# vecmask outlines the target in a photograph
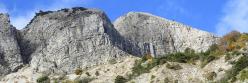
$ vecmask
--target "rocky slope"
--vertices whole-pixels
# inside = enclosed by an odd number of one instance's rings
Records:
[[[173,21],[146,13],[138,12],[131,12],[126,15],[119,18],[114,22],[114,25],[117,30],[123,37],[130,40],[134,42],[137,42],[139,47],[143,49],[144,42],[145,43],[152,43],[154,46],[155,51],[157,55],[162,55],[175,52],[184,51],[185,48],[191,48],[199,52],[202,51],[206,51],[210,45],[215,44],[218,38],[212,34],[204,31],[198,30],[189,26]],[[144,53],[144,50],[140,50],[143,51],[140,53]]]
[[[16,31],[14,27],[10,24],[9,16],[6,14],[0,14],[0,77],[9,73],[15,71],[21,67],[22,63],[22,58],[20,53],[18,44],[17,43],[16,35]]]
[[[111,59],[116,58],[123,56],[128,56],[129,54],[123,51],[119,47],[119,42],[122,42],[118,34],[107,17],[102,11],[94,9],[76,8],[72,9],[66,9],[55,12],[42,12],[38,13],[28,26],[24,29],[19,32],[19,43],[21,48],[22,56],[25,56],[25,61],[29,62],[32,67],[39,72],[54,73],[62,74],[60,73],[71,73],[74,69],[78,68],[83,68],[106,62]]]
[[[10,74],[1,79],[2,82],[9,82],[22,81],[26,82],[28,81],[35,82],[36,79],[44,74],[56,79],[56,76],[67,75],[73,74],[76,69],[84,69],[88,72],[95,72],[99,70],[100,75],[92,78],[96,79],[91,82],[113,82],[116,76],[119,75],[125,76],[132,68],[137,56],[141,57],[145,52],[144,45],[147,43],[152,43],[157,55],[164,55],[170,53],[181,51],[189,47],[199,52],[204,51],[211,45],[217,42],[218,38],[210,33],[198,30],[182,24],[159,17],[147,13],[133,12],[119,18],[113,25],[103,11],[95,9],[88,9],[80,7],[76,7],[71,9],[64,9],[56,11],[45,11],[47,12],[40,11],[23,30],[17,30],[9,23],[9,19],[7,15],[0,14],[0,54],[0,75]],[[107,64],[113,60],[117,60],[118,64]],[[21,70],[22,64],[26,64]],[[193,66],[184,66],[188,68]],[[78,76],[86,77],[82,75],[77,75]],[[18,68],[19,72],[15,72]],[[132,81],[140,81],[134,79]],[[97,69],[95,68],[103,68],[104,69]],[[107,76],[106,75],[111,73],[111,75]],[[108,70],[107,73],[104,71]]]
[[[224,57],[215,60],[211,62],[203,68],[199,67],[199,63],[195,64],[182,63],[174,62],[168,62],[164,64],[160,65],[157,66],[151,69],[149,73],[144,73],[130,80],[127,80],[127,83],[207,83],[219,80],[225,76],[227,70],[230,70],[234,64],[230,64],[230,62],[236,60],[242,56],[243,55],[240,55],[230,60],[226,61]],[[136,61],[140,60],[140,58],[134,57],[126,57],[119,60],[114,63],[108,63],[91,67],[82,69],[81,73],[79,74],[74,73],[65,75],[50,75],[49,77],[51,82],[58,81],[56,82],[73,83],[73,82],[77,83],[78,80],[88,81],[90,83],[114,83],[117,78],[117,76],[124,76],[122,77],[127,78],[133,73],[132,69],[135,65]],[[2,82],[6,83],[21,82],[27,83],[28,82],[35,82],[37,81],[35,80],[45,74],[35,72],[27,66],[15,73],[10,74],[6,76],[6,77],[2,79]],[[170,68],[169,69],[168,64],[174,65],[178,65],[182,68],[176,69]],[[242,83],[241,81],[237,80],[236,83]],[[213,76],[211,73],[214,72]]]

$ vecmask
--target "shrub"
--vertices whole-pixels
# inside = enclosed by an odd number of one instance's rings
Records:
[[[237,76],[240,71],[247,67],[248,67],[248,62],[247,64],[248,60],[248,56],[244,56],[240,57],[237,61],[238,62],[234,62],[232,69],[231,69],[227,71],[226,72],[225,78],[223,78],[219,81],[226,81],[226,82],[230,79],[235,79],[233,77]]]
[[[88,83],[92,81],[93,79],[94,81],[94,78],[90,78],[86,77],[84,78],[78,81],[80,82],[77,83]]]
[[[189,58],[183,54],[184,53],[178,52],[176,53],[167,55],[166,59],[169,61],[174,62],[186,63],[187,62],[187,58]]]
[[[237,31],[233,31],[229,33],[224,36],[220,39],[220,48],[221,46],[222,50],[227,51],[232,51],[235,47],[234,48],[233,43],[237,41],[241,35],[241,33]]]
[[[227,61],[231,59],[232,57],[230,54],[225,56],[225,61]]]
[[[50,83],[50,80],[48,76],[43,76],[39,77],[36,81],[38,83]]]
[[[83,71],[81,68],[78,68],[73,72],[77,75],[81,75]]]
[[[153,79],[157,76],[152,75],[151,78],[152,79]]]
[[[117,63],[116,59],[110,59],[109,62],[109,64],[116,64]]]
[[[88,76],[91,76],[89,72],[84,73]]]
[[[139,76],[139,75],[144,73],[148,73],[151,71],[149,71],[151,67],[149,66],[151,66],[148,62],[147,67],[145,67],[141,65],[143,62],[144,61],[136,60],[133,68],[132,67],[132,71],[135,76]]]
[[[96,76],[99,76],[100,74],[97,70],[95,73]]]
[[[166,66],[168,69],[179,70],[183,68],[178,64],[172,64],[172,65],[168,63]]]
[[[201,56],[201,63],[200,67],[203,68],[204,67],[210,62],[216,59],[216,57],[214,56],[203,56],[205,55]]]
[[[236,50],[232,52],[232,55],[238,55],[242,54],[238,51]]]
[[[246,70],[242,70],[240,73],[240,80],[244,81],[244,80],[248,79],[248,71]]]
[[[127,81],[127,79],[122,76],[120,76],[118,75],[115,80],[115,83],[126,83]]]
[[[212,80],[218,75],[214,72],[210,72],[206,74],[205,75],[206,79],[211,80]]]
[[[168,78],[164,78],[164,83],[171,83],[170,79]]]
[[[94,81],[94,78],[90,78],[86,77],[86,78],[77,79],[73,80],[66,80],[61,83],[88,83],[92,81],[93,79]]]

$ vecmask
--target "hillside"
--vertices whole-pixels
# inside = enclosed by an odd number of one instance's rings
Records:
[[[16,30],[11,24],[7,14],[0,14],[0,64],[0,82],[5,83],[25,83],[29,82],[34,83],[47,83],[51,82],[60,83],[126,83],[186,83],[229,82],[242,82],[247,78],[246,73],[248,64],[246,63],[248,60],[247,54],[248,44],[247,46],[248,36],[246,33],[232,32],[223,37],[218,37],[208,32],[199,30],[183,24],[150,14],[142,12],[131,12],[126,15],[122,16],[112,23],[103,11],[96,9],[90,9],[79,7],[68,9],[63,9],[56,11],[40,11],[23,30]]]

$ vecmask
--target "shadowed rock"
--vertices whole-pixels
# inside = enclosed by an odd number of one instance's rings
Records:
[[[9,20],[9,16],[5,14],[0,14],[0,76],[5,75],[11,72],[16,71],[21,67],[22,63],[21,55],[20,53],[18,44],[16,38],[16,29],[11,25]]]

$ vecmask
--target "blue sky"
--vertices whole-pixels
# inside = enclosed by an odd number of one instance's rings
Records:
[[[105,11],[112,22],[119,17],[131,11],[146,12],[159,16],[172,20],[174,20],[193,27],[220,35],[222,35],[232,30],[237,30],[243,32],[248,32],[248,0],[0,0],[0,12],[9,13],[11,19],[11,23],[19,29],[25,27],[28,22],[32,19],[36,12],[40,10],[57,10],[61,8],[68,8],[77,6],[89,8],[97,8]]]

